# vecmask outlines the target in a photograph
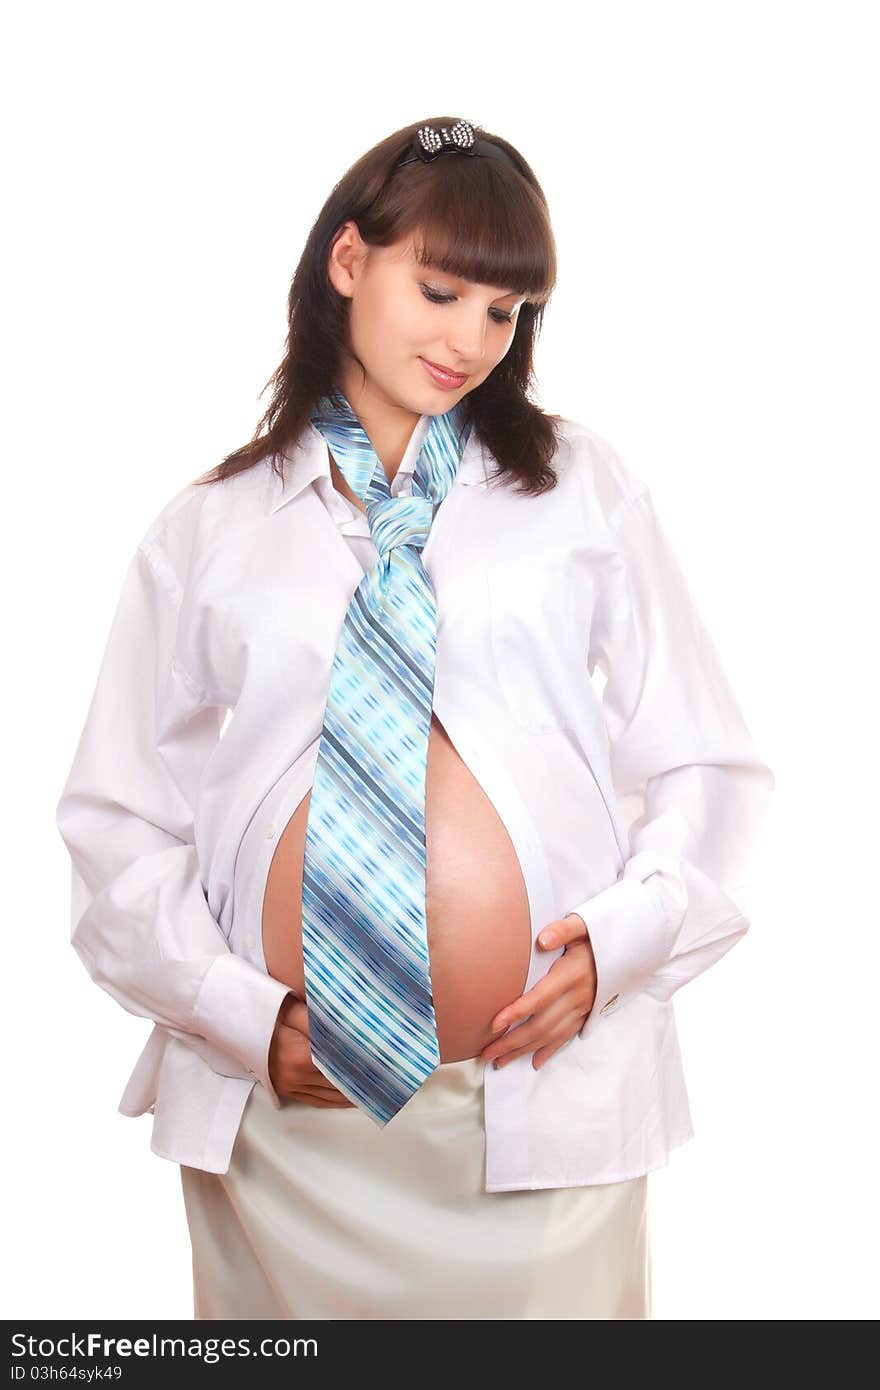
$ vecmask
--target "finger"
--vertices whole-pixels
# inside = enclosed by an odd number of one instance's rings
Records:
[[[500,1069],[517,1058],[529,1054],[532,1048],[528,1047],[521,1047],[513,1050],[501,1056],[492,1059],[486,1064],[491,1066],[495,1069]]]
[[[541,1049],[535,1052],[532,1058],[532,1066],[534,1070],[540,1070],[559,1049],[562,1044],[558,1046]]]
[[[567,996],[563,996],[551,1005],[537,1012],[519,1027],[487,1045],[480,1053],[481,1060],[492,1062],[503,1057],[508,1059],[521,1054],[558,1037],[561,1030],[567,1027],[579,1015],[573,1001]]]
[[[308,1036],[309,1032],[309,1013],[306,1003],[294,995],[285,999],[281,1006],[279,1016],[282,1023],[286,1026],[294,1028]]]
[[[565,917],[552,921],[545,926],[538,935],[537,942],[542,949],[555,949],[575,941],[588,939],[588,928],[583,918],[578,913],[569,913]]]
[[[499,1012],[490,1022],[491,1032],[497,1033],[546,1008],[562,998],[582,976],[582,966],[564,954],[551,965],[546,975],[529,990]]]
[[[329,1084],[321,1085],[298,1079],[290,1083],[289,1089],[281,1091],[276,1087],[279,1095],[283,1094],[291,1098],[299,1098],[303,1096],[307,1096],[349,1105],[353,1104],[346,1095]]]
[[[549,1058],[575,1036],[581,1017],[576,1015],[573,1022],[569,1021],[561,1030],[557,1028],[548,1040],[546,1029],[541,1036],[546,1040],[535,1050],[533,1038],[531,1045],[520,1047],[497,1059],[492,1065],[499,1069],[518,1057],[532,1054],[532,1066],[537,1070],[541,1068]]]
[[[551,1057],[574,1038],[582,1026],[586,1015],[581,1005],[576,1003],[559,1019],[552,1030],[546,1030],[542,1045],[533,1049],[533,1064],[537,1070]]]
[[[343,1094],[339,1089],[328,1082],[322,1080],[315,1082],[309,1079],[300,1079],[294,1083],[298,1089],[316,1094],[328,1096],[339,1096]]]
[[[353,1103],[344,1098],[335,1099],[303,1094],[296,1094],[291,1097],[291,1099],[297,1100],[301,1103],[320,1108],[348,1108],[352,1107]]]

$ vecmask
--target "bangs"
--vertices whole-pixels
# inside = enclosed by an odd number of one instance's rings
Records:
[[[439,169],[430,171],[435,176],[411,181],[409,205],[395,232],[399,236],[410,235],[416,262],[423,267],[521,295],[532,305],[544,306],[554,287],[556,276],[555,245],[545,208],[515,171],[507,170],[496,162],[476,158],[467,162],[450,157],[441,177]]]

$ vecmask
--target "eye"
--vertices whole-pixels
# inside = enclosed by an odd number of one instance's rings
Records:
[[[432,303],[447,304],[455,301],[455,295],[445,295],[420,282],[420,289],[424,296]],[[513,322],[513,314],[507,314],[502,311],[493,309],[489,311],[495,322],[502,324],[509,324]]]

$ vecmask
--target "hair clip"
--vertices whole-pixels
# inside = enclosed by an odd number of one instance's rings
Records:
[[[474,126],[469,122],[461,118],[450,127],[443,126],[437,127],[427,124],[419,127],[413,138],[409,149],[394,167],[400,167],[417,159],[427,164],[439,156],[450,153],[488,156],[512,163],[505,151],[490,141],[477,137]]]
[[[441,154],[449,152],[466,152],[474,150],[476,143],[476,136],[473,126],[465,120],[459,120],[451,127],[442,126],[438,128],[428,125],[420,126],[415,137],[418,144],[418,153],[424,162],[429,162]]]

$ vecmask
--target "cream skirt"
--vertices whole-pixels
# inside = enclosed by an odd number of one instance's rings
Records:
[[[287,1097],[277,1111],[259,1083],[249,1095],[226,1174],[180,1165],[184,1201],[191,1242],[195,1319],[650,1319],[651,1277],[647,1216],[647,1175],[614,1184],[487,1193],[484,1189],[483,1061],[475,1058],[439,1066],[383,1131],[356,1107],[315,1107]]]

